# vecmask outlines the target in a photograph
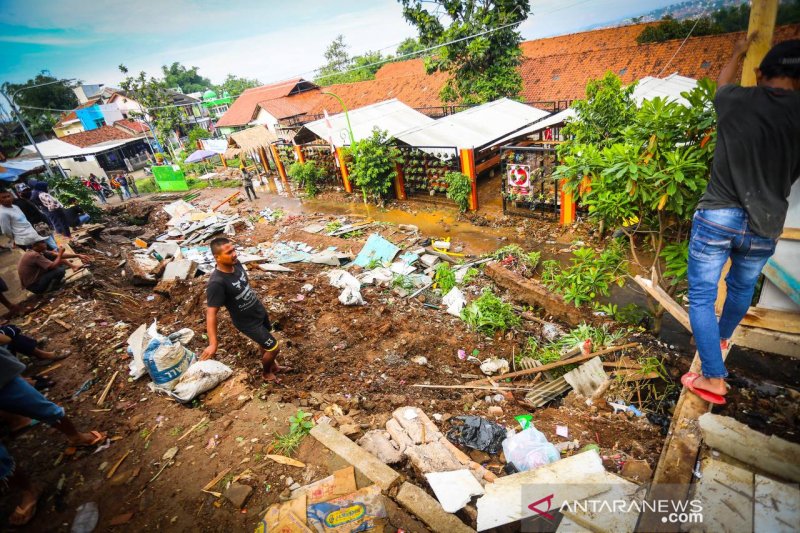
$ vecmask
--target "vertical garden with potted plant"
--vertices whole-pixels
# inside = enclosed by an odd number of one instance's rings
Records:
[[[375,128],[371,136],[356,142],[351,148],[352,161],[349,168],[351,179],[362,191],[365,203],[368,197],[377,203],[382,203],[392,186],[397,174],[396,165],[400,160],[400,151],[394,144],[393,139],[389,138],[387,132]]]

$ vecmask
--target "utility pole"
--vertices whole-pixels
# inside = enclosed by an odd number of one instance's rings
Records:
[[[744,60],[741,81],[741,86],[756,86],[756,78],[754,70],[759,66],[764,57],[771,47],[775,29],[779,0],[752,0],[748,29],[747,33],[748,37],[757,32],[756,38],[751,42]]]

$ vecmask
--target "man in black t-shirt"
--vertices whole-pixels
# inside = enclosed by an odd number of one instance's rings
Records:
[[[739,61],[749,48],[749,40],[737,43],[733,56],[720,72],[714,106],[717,113],[717,139],[710,179],[693,218],[688,261],[689,313],[703,374],[689,372],[680,379],[688,389],[711,403],[724,404],[727,388],[724,380],[728,374],[721,354],[730,347],[729,340],[750,306],[756,283],[764,266],[775,251],[776,241],[782,232],[787,212],[790,189],[800,175],[800,39],[778,43],[767,53],[756,72],[757,87],[740,87],[734,83]],[[727,293],[721,316],[717,319],[715,310],[718,283],[723,267],[729,258],[732,264],[726,279]]]
[[[238,261],[233,243],[228,238],[216,238],[211,241],[210,247],[217,266],[210,276],[207,288],[207,313],[206,322],[209,345],[201,355],[200,360],[213,358],[218,347],[217,326],[217,314],[222,305],[228,309],[234,326],[245,335],[257,343],[264,350],[262,356],[263,378],[268,381],[278,381],[275,372],[288,369],[277,366],[276,359],[279,352],[278,342],[271,333],[272,328],[265,308],[250,286],[245,268]]]

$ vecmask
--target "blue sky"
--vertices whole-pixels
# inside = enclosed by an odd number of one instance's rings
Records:
[[[80,79],[87,83],[115,84],[122,78],[116,66],[123,62],[133,72],[159,73],[161,65],[177,61],[189,66],[199,66],[201,74],[218,83],[229,73],[257,78],[266,83],[299,75],[307,76],[324,61],[323,50],[339,33],[343,34],[352,54],[379,49],[392,53],[399,42],[415,33],[402,17],[400,4],[395,0],[282,0],[138,0],[93,2],[86,0],[0,0],[0,81],[22,82],[45,68],[55,76]],[[590,26],[612,22],[670,4],[675,0],[532,0],[533,14],[520,28],[525,39],[575,32]]]

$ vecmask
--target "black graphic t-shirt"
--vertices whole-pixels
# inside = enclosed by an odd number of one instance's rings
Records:
[[[267,318],[266,310],[256,294],[252,289],[249,284],[246,272],[241,263],[236,262],[233,273],[226,273],[216,269],[211,274],[207,288],[207,306],[212,307],[226,307],[230,314],[234,326],[241,330],[247,329],[263,325]]]

